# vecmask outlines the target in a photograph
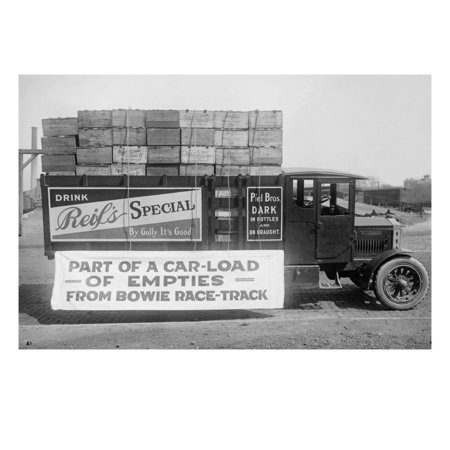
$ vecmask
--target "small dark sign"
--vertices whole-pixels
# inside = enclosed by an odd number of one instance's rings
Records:
[[[282,241],[282,230],[283,210],[282,212],[283,196],[282,187],[247,187],[247,241]]]

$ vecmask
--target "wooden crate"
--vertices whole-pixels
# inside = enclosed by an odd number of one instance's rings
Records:
[[[179,174],[179,165],[165,165],[155,164],[153,165],[147,165],[146,170],[147,176],[159,176],[163,175],[172,176],[178,176]]]
[[[136,128],[146,128],[146,110],[130,109],[113,109],[112,112],[112,127],[121,128],[125,128],[129,127]]]
[[[210,164],[182,164],[184,165],[180,165],[180,175],[183,176],[194,176],[213,175],[214,173],[214,165]]]
[[[147,145],[152,146],[176,146],[181,144],[181,129],[157,128],[147,128]]]
[[[108,147],[113,145],[113,136],[111,128],[106,128],[102,129],[79,129],[79,143],[80,147],[103,147],[108,146]]]
[[[111,175],[111,166],[109,165],[77,165],[76,168],[76,175],[87,175],[91,176],[104,175]]]
[[[181,131],[181,145],[188,146],[214,146],[214,129],[201,129],[193,128],[195,129],[187,128],[182,128]]]
[[[147,160],[148,164],[180,164],[180,146],[148,146],[148,155]]]
[[[112,126],[112,110],[85,110],[83,111],[78,111],[78,128],[107,128]]]
[[[124,163],[145,164],[147,161],[147,154],[148,150],[147,146],[113,146],[113,163]]]
[[[282,173],[282,168],[278,166],[250,166],[250,175],[253,176],[257,176],[262,175],[260,176],[271,175],[277,175]]]
[[[282,128],[282,111],[251,111],[249,114],[249,128],[252,129],[254,128],[259,129],[265,129]]]
[[[147,141],[146,130],[145,128],[113,128],[113,145],[118,145],[123,146],[127,145],[134,146],[145,146]]]
[[[75,171],[65,171],[57,172],[59,171],[56,171],[52,172],[47,172],[47,175],[54,176],[74,176],[76,175]]]
[[[96,148],[77,148],[76,155],[77,153],[77,164],[94,164],[112,164],[112,147],[98,147]]]
[[[282,147],[282,129],[272,129],[268,130],[249,130],[249,146],[262,147]]]
[[[216,164],[221,165],[250,165],[250,148],[216,148]]]
[[[215,217],[219,219],[230,218],[235,218],[239,217],[239,211],[237,207],[233,207],[229,209],[227,208],[216,208],[215,211]],[[245,210],[242,211],[242,216],[246,215],[245,214]]]
[[[47,137],[64,136],[73,136],[78,135],[78,123],[77,118],[51,118],[47,119],[43,119],[42,122],[43,135]]]
[[[146,174],[146,165],[144,164],[129,164],[125,163],[123,164],[112,164],[111,167],[111,174],[113,175],[117,175],[126,174],[136,176],[145,176]]]
[[[42,172],[75,172],[75,155],[42,155]]]
[[[180,128],[180,118],[178,110],[146,110],[146,116],[145,123],[147,128]]]
[[[233,111],[214,111],[214,128],[219,129],[249,129],[249,112]]]
[[[72,155],[76,154],[76,137],[42,137],[41,142],[42,150],[44,155]]]
[[[181,164],[192,164],[196,163],[205,164],[215,164],[215,147],[195,146],[181,146]]]
[[[250,165],[282,165],[282,147],[255,147],[250,149]]]
[[[249,174],[250,169],[249,166],[241,165],[243,166],[233,165],[216,165],[215,168],[215,172],[217,176],[236,176],[240,174],[245,175]]]
[[[248,146],[248,138],[249,136],[248,131],[240,130],[215,130],[214,141],[216,147],[244,147]]]
[[[234,187],[229,187],[231,188],[225,187],[216,187],[215,190],[215,198],[233,198],[238,196],[238,188]]]
[[[220,218],[215,221],[215,232],[218,233],[229,234],[231,228],[231,233],[235,233],[238,231],[239,223],[239,219],[234,217],[228,217],[226,218]],[[245,226],[243,223],[243,230]]]
[[[180,128],[214,128],[214,111],[183,110],[184,111],[179,111]]]

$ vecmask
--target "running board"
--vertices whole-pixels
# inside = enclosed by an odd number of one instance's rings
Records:
[[[341,289],[342,287],[340,280],[340,278],[338,272],[335,273],[335,278],[333,282],[321,282],[319,283],[319,287],[322,289]]]

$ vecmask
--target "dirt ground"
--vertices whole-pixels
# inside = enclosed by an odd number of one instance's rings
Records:
[[[20,239],[19,334],[19,347],[26,349],[126,349],[143,348],[166,349],[337,349],[431,349],[431,288],[423,302],[414,309],[407,311],[392,311],[384,309],[375,298],[356,287],[349,280],[342,280],[344,288],[336,290],[311,289],[290,294],[291,308],[281,310],[170,312],[144,311],[140,312],[122,311],[93,312],[85,311],[75,312],[53,311],[50,306],[54,269],[54,263],[43,256],[42,214],[39,209],[25,216],[24,233]],[[416,257],[422,261],[431,276],[431,215],[428,211],[423,217],[408,215],[401,221],[409,225],[404,230],[404,247],[416,251]]]

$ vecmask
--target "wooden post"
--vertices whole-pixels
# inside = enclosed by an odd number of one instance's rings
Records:
[[[36,174],[35,174],[38,162],[38,158],[36,156],[32,161],[30,165],[30,190],[34,189],[36,186]],[[37,127],[31,127],[32,132],[31,145],[31,149],[37,149]]]
[[[19,177],[19,218],[19,236],[22,236],[22,231],[23,211],[23,168],[22,170],[23,162],[23,154],[19,153],[18,163]]]

